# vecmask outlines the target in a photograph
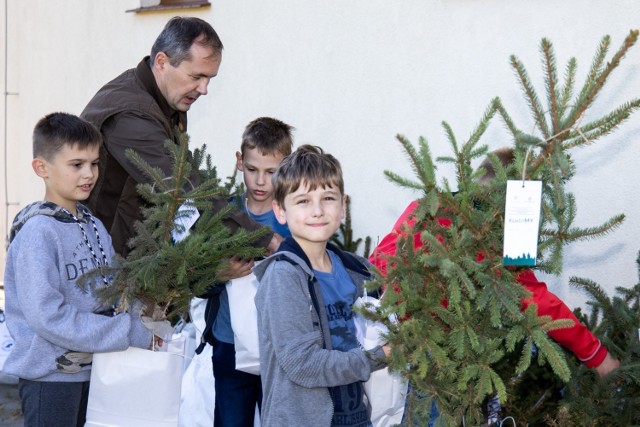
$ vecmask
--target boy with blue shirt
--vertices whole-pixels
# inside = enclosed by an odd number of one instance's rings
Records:
[[[91,270],[110,264],[114,253],[110,237],[102,223],[80,201],[87,199],[94,188],[98,177],[99,152],[102,141],[99,131],[91,124],[71,114],[52,113],[39,120],[33,132],[33,170],[46,183],[44,200],[31,203],[17,214],[12,224],[4,278],[6,322],[15,344],[4,365],[4,372],[19,377],[19,389],[25,426],[81,427],[85,424],[92,356],[95,352],[125,351],[129,346],[150,348],[153,334],[142,324],[139,314],[121,313],[116,316],[111,308],[102,304],[94,295],[92,289],[110,285],[112,277],[100,274],[89,288],[82,288],[76,283],[79,276]]]
[[[356,298],[364,294],[363,283],[372,277],[365,259],[343,251],[328,242],[339,227],[344,216],[344,185],[340,164],[334,157],[311,145],[303,145],[281,163],[273,177],[274,197],[273,208],[278,222],[288,225],[291,235],[284,240],[277,252],[253,269],[260,282],[255,299],[257,309],[263,398],[261,425],[265,427],[304,425],[308,427],[329,427],[337,426],[370,427],[369,410],[365,402],[362,382],[368,379],[372,371],[383,368],[390,350],[388,344],[365,352],[357,342],[352,306]]]
[[[229,303],[226,286],[218,286],[216,291],[219,296],[219,309],[215,312],[214,307],[216,296],[211,295],[206,310],[207,326],[204,339],[213,346],[212,360],[215,383],[215,396],[214,427],[253,427],[256,405],[261,406],[262,392],[260,376],[236,370],[235,361],[234,335],[231,324]],[[292,150],[292,126],[273,118],[261,117],[248,124],[242,136],[241,150],[236,153],[237,170],[242,172],[246,191],[242,196],[242,207],[253,220],[268,227],[284,238],[290,235],[286,223],[281,224],[276,219],[272,208],[273,194],[271,178],[280,163]],[[234,272],[231,277],[241,277],[250,274],[254,264],[253,260],[232,259],[229,268]],[[247,300],[247,304],[253,304],[252,300]]]

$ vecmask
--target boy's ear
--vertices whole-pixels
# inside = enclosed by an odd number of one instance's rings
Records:
[[[274,212],[275,216],[277,220],[280,224],[285,225],[286,223],[286,213],[284,209],[280,206],[276,200],[272,200],[272,208]]]
[[[34,171],[39,177],[43,178],[47,178],[48,176],[47,162],[41,157],[37,157],[32,160],[32,167]]]
[[[346,215],[346,195],[343,195],[342,198],[342,213],[341,220],[345,220],[344,219]]]
[[[243,172],[242,153],[240,152],[236,152],[236,167],[238,171]]]

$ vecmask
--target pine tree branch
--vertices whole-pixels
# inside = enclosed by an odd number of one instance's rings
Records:
[[[512,55],[510,59],[511,64],[519,81],[526,98],[528,104],[534,116],[536,124],[542,135],[547,138],[551,135],[544,115],[544,111],[541,105],[535,90],[530,80],[527,72],[522,63],[518,60],[516,56]]]
[[[543,39],[541,43],[541,50],[543,58],[543,62],[545,71],[545,85],[547,90],[548,108],[551,114],[552,130],[553,135],[560,130],[559,128],[560,118],[559,114],[558,95],[556,87],[557,85],[557,74],[555,52],[554,54],[552,43],[547,39]]]
[[[577,121],[590,106],[612,72],[617,68],[629,49],[637,42],[639,30],[631,30],[629,34],[625,39],[622,45],[609,62],[605,66],[604,70],[600,71],[602,63],[607,52],[610,41],[609,35],[604,37],[597,53],[586,83],[576,105],[569,114],[569,120],[566,127],[573,127]]]
[[[577,66],[577,62],[575,58],[570,58],[566,66],[564,83],[558,103],[558,116],[561,120],[556,129],[567,128],[564,118],[567,107],[573,95]]]

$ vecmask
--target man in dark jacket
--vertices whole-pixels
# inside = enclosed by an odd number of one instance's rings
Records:
[[[150,181],[125,155],[125,150],[132,147],[149,164],[162,170],[167,176],[171,174],[172,159],[163,144],[169,139],[178,143],[174,129],[187,130],[187,112],[192,104],[202,95],[206,95],[208,83],[217,75],[222,58],[223,45],[214,29],[205,21],[192,17],[174,17],[168,22],[151,49],[151,55],[143,58],[136,68],[129,69],[101,88],[85,108],[81,116],[95,125],[103,134],[105,152],[101,159],[100,180],[88,204],[109,230],[116,252],[124,256],[129,252],[128,241],[135,233],[133,225],[141,217],[140,208],[143,203],[136,189],[137,183]],[[239,228],[254,230],[262,227],[253,221],[243,211],[237,210],[226,221],[226,225],[233,231]],[[270,233],[254,244],[274,251],[279,243],[279,236]],[[214,210],[218,210],[227,204],[227,200],[215,200]]]

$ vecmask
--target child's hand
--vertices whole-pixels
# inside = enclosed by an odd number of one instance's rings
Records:
[[[154,335],[152,339],[151,343],[149,347],[149,350],[154,350],[154,349],[162,347],[164,341],[163,339],[159,337]]]
[[[387,358],[390,356],[391,352],[391,348],[389,344],[385,344],[382,348],[384,353]]]
[[[272,238],[267,248],[267,255],[270,255],[276,252],[278,248],[284,239],[283,237],[276,233],[274,233]]]
[[[599,366],[595,367],[596,372],[599,374],[600,378],[603,378],[607,375],[612,371],[620,366],[620,362],[609,353],[608,352],[605,358]]]
[[[253,259],[244,259],[238,256],[234,256],[234,257],[228,260],[227,265],[221,268],[218,272],[216,278],[217,281],[224,282],[237,278],[246,276],[250,274],[253,267],[254,263]]]

